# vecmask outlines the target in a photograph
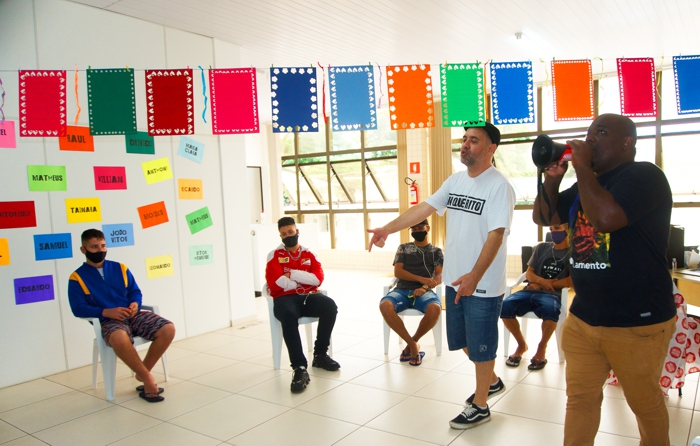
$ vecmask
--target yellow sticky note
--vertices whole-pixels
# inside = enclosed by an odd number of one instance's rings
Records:
[[[150,184],[170,179],[173,177],[171,168],[167,157],[141,163],[143,171],[147,184]]]
[[[152,279],[170,276],[174,274],[172,259],[172,255],[166,255],[154,257],[146,258],[147,278]]]
[[[199,200],[203,199],[203,188],[201,179],[184,179],[180,178],[178,181],[178,193],[179,199],[184,200]]]
[[[97,222],[101,221],[101,207],[99,198],[77,198],[73,199],[65,199],[66,207],[67,222],[70,224],[74,223]]]
[[[0,266],[10,265],[10,258],[9,243],[7,238],[0,238]]]

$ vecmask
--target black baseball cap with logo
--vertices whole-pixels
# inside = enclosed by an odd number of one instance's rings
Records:
[[[498,146],[500,142],[500,138],[501,136],[500,132],[497,127],[489,122],[485,122],[485,126],[465,126],[464,129],[465,131],[471,128],[476,128],[483,129],[488,135],[492,142]]]

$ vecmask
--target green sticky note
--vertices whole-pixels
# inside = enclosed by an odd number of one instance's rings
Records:
[[[203,230],[213,225],[213,223],[207,206],[198,210],[186,215],[187,224],[188,224],[191,234],[194,234]]]
[[[29,189],[31,191],[67,191],[66,166],[27,165],[27,170]]]
[[[125,135],[126,152],[134,154],[155,154],[154,138],[146,132],[136,132],[136,133]]]
[[[213,264],[213,245],[208,244],[206,245],[193,245],[189,246],[189,251],[190,265],[197,266],[209,264]]]
[[[467,125],[483,125],[485,121],[485,104],[483,70],[478,63],[465,63],[461,64],[446,64],[440,66],[440,70],[442,101],[442,119],[444,127],[459,127]]]
[[[137,132],[134,79],[134,69],[120,68],[122,69],[87,69],[88,106],[90,125],[90,131],[92,135],[109,135],[132,134]]]

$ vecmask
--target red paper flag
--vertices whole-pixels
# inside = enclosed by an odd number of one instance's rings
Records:
[[[395,130],[430,127],[434,127],[434,109],[433,105],[432,84],[430,73],[430,65],[413,65],[409,66],[393,66],[387,67],[387,81],[389,93],[391,128]]]
[[[617,63],[620,94],[621,114],[630,117],[657,117],[656,89],[656,80],[654,62],[653,58],[640,58],[630,59],[618,58]]]
[[[213,134],[230,134],[259,133],[259,128],[256,81],[256,73],[255,68],[240,68],[236,69],[209,69],[212,107],[212,126]]]
[[[27,137],[61,137],[66,135],[66,71],[60,70],[19,70],[20,96],[20,136]]]
[[[173,70],[146,70],[147,107],[148,135],[155,136],[194,134],[193,74],[191,69],[175,69]]]
[[[554,101],[554,121],[584,120],[594,118],[594,108],[591,60],[560,60],[551,62],[552,74],[552,82]]]

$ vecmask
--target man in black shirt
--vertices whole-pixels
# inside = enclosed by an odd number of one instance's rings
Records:
[[[534,223],[549,225],[568,221],[571,233],[572,254],[570,270],[576,295],[564,326],[563,349],[566,355],[567,403],[564,445],[593,445],[599,424],[604,382],[611,368],[615,371],[630,407],[636,415],[642,445],[668,445],[668,414],[659,384],[663,363],[675,325],[676,310],[666,258],[672,203],[671,189],[664,174],[657,166],[647,162],[635,162],[636,127],[629,118],[613,114],[604,114],[595,119],[589,128],[585,141],[569,140],[577,182],[569,189],[559,192],[559,186],[568,164],[558,162],[547,168],[544,182],[536,199],[533,214]]]

